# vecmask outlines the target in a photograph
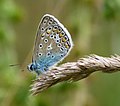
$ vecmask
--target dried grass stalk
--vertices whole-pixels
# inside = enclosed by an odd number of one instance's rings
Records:
[[[76,62],[69,62],[59,66],[60,67],[55,67],[52,69],[48,71],[44,74],[41,74],[38,78],[34,80],[33,84],[30,86],[32,87],[30,91],[31,91],[33,95],[35,95],[43,91],[51,86],[63,81],[77,81],[87,77],[92,73],[97,71],[101,71],[107,73],[112,73],[120,70],[120,56],[116,55],[109,57],[111,58],[107,57],[103,57],[96,55],[89,55],[91,56],[87,56],[83,58],[81,58]]]

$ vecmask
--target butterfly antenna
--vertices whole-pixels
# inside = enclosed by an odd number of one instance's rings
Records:
[[[13,64],[9,65],[10,67],[17,66],[21,66],[21,64]]]
[[[11,64],[8,66],[12,67],[16,66],[20,66],[21,68],[21,64]],[[22,68],[21,71],[24,71]]]

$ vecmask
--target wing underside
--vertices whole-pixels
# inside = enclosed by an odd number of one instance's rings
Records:
[[[36,62],[37,64],[37,65],[41,71],[45,71],[49,69],[49,67],[50,67],[57,63],[66,57],[70,51],[73,45],[70,34],[69,33],[65,27],[54,17],[52,15],[48,15],[48,14],[44,16],[43,17],[39,25],[37,32],[35,43],[33,57],[33,62]]]

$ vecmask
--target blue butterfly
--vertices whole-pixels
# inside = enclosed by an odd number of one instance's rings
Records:
[[[43,16],[37,30],[37,33],[35,41],[34,50],[33,49],[32,63],[27,66],[27,69],[30,71],[35,71],[37,74],[38,75],[41,73],[43,73],[49,70],[50,68],[51,67],[55,65],[62,60],[68,55],[71,50],[73,46],[73,42],[72,41],[71,36],[67,30],[54,16],[47,14]]]

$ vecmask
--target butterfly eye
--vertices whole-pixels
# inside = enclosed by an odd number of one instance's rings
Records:
[[[30,70],[33,70],[32,64],[30,67]]]
[[[39,48],[42,48],[44,46],[41,44],[39,44]]]
[[[45,39],[44,42],[47,43],[48,41],[48,39]]]
[[[27,69],[33,71],[34,69],[34,65],[32,63],[31,65],[27,67]]]

